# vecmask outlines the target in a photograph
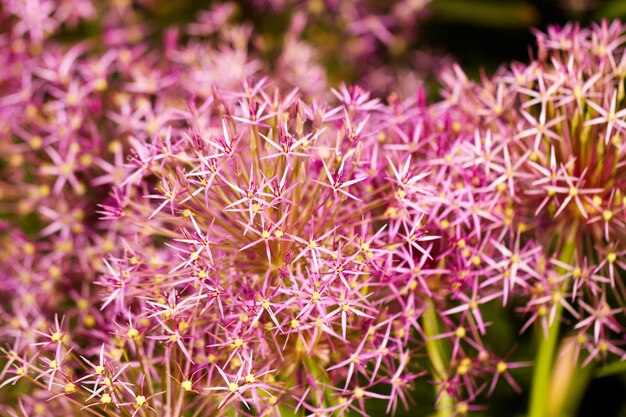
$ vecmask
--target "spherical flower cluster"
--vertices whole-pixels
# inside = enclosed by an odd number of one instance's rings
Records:
[[[587,361],[610,354],[625,355],[621,345],[623,330],[617,319],[623,312],[620,301],[625,294],[620,274],[626,263],[624,248],[626,200],[624,194],[626,183],[624,135],[626,130],[624,103],[624,79],[626,75],[626,54],[624,50],[624,27],[614,21],[585,29],[570,25],[538,34],[538,59],[527,65],[517,64],[480,84],[471,83],[458,73],[448,78],[448,102],[463,124],[473,130],[461,132],[450,158],[450,164],[474,167],[480,175],[475,181],[485,192],[494,191],[511,202],[510,223],[519,235],[540,243],[555,270],[542,285],[528,285],[531,296],[526,308],[546,327],[555,320],[555,314],[544,314],[564,307],[576,322],[577,350],[588,352]]]
[[[161,51],[142,41],[142,21],[125,2],[111,6],[101,38],[68,45],[49,36],[93,15],[91,1],[62,2],[74,6],[52,10],[48,1],[34,1],[38,8],[10,1],[1,13],[7,28],[0,39],[0,120],[0,194],[1,198],[0,307],[0,411],[9,415],[185,416],[212,415],[375,415],[373,404],[390,413],[409,407],[411,387],[420,382],[435,386],[434,404],[440,415],[465,415],[477,409],[500,384],[521,392],[515,370],[532,364],[495,339],[491,328],[504,327],[491,318],[504,311],[514,311],[520,319],[502,333],[537,329],[539,347],[531,396],[531,416],[544,416],[560,326],[569,332],[562,349],[575,364],[624,360],[623,335],[626,203],[624,166],[626,29],[619,21],[582,29],[572,24],[537,33],[538,53],[530,64],[514,64],[479,82],[470,81],[457,66],[442,73],[441,99],[429,105],[422,88],[380,99],[359,87],[342,86],[326,91],[322,67],[307,67],[286,52],[272,72],[248,50],[249,26],[230,23],[234,8],[226,3],[202,14],[195,23],[165,32]]]

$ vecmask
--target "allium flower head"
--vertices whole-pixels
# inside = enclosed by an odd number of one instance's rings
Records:
[[[323,25],[342,23],[342,56],[360,63],[364,84],[385,84],[396,74],[391,66],[369,71],[388,55],[400,54],[414,36],[416,18],[426,2],[410,0],[381,5],[359,2],[305,2],[258,1],[275,9],[294,4],[296,8],[273,65],[267,65],[273,40],[251,23],[237,23],[237,5],[221,3],[199,14],[194,22],[164,29],[159,48],[143,37],[154,30],[142,9],[126,0],[102,5],[103,17],[93,38],[68,44],[61,35],[95,16],[93,2],[9,1],[0,11],[0,98],[0,350],[0,412],[10,415],[88,415],[194,417],[201,415],[373,415],[380,408],[391,414],[409,406],[411,388],[420,383],[434,387],[434,406],[440,414],[463,416],[485,407],[480,404],[501,386],[519,393],[524,388],[517,370],[532,365],[499,335],[535,329],[538,351],[530,397],[530,416],[544,417],[560,328],[566,332],[556,368],[625,359],[623,335],[626,199],[624,162],[626,50],[623,24],[606,22],[584,29],[572,24],[537,33],[538,51],[529,64],[515,63],[478,82],[470,81],[457,65],[443,71],[441,99],[429,105],[421,85],[380,98],[366,88],[337,83],[336,89],[324,87],[332,77],[321,65],[326,56]]]
[[[563,307],[575,319],[583,349],[589,349],[590,360],[602,351],[624,354],[609,341],[620,336],[622,329],[613,316],[623,309],[610,307],[625,295],[620,275],[624,265],[625,165],[624,135],[626,130],[623,78],[626,61],[623,25],[618,21],[581,28],[572,24],[561,27],[551,27],[547,33],[537,33],[538,47],[537,59],[527,65],[515,64],[478,84],[471,83],[458,72],[447,77],[449,110],[455,111],[470,129],[460,134],[457,153],[451,159],[462,166],[473,166],[481,176],[475,181],[485,193],[495,192],[509,202],[511,233],[519,234],[522,242],[531,240],[541,244],[543,256],[551,258],[545,284],[533,283],[529,288],[534,294],[525,311],[533,313],[532,320],[540,320],[543,315],[551,324]],[[605,346],[598,350],[590,346]]]

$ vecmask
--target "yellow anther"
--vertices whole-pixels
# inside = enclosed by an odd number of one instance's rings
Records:
[[[135,405],[138,407],[142,407],[147,401],[146,397],[142,395],[140,395],[135,398]]]
[[[181,387],[184,391],[188,392],[191,391],[192,387],[192,382],[189,380],[185,380],[181,382]]]
[[[458,415],[467,415],[469,408],[468,404],[466,402],[462,401],[462,402],[457,403],[455,408]]]
[[[460,326],[455,331],[455,336],[458,338],[464,338],[466,335],[466,330],[464,327]]]
[[[37,150],[40,149],[43,143],[42,138],[39,136],[34,136],[30,138],[29,143],[31,147],[33,150]]]
[[[594,195],[592,198],[592,200],[593,204],[597,206],[601,206],[603,201],[602,202],[602,198],[598,195]]]
[[[134,339],[138,337],[139,337],[140,334],[138,330],[134,328],[130,328],[127,332],[127,337],[130,339]]]
[[[64,390],[66,394],[71,394],[75,392],[76,392],[76,386],[73,382],[69,382],[65,385]]]

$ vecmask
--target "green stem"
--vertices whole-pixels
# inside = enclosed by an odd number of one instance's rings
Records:
[[[534,368],[530,396],[529,417],[546,417],[547,409],[547,402],[549,398],[550,386],[554,358],[559,336],[560,318],[563,308],[561,303],[556,305],[555,321],[549,326],[548,335],[540,340]],[[567,264],[572,264],[575,257],[575,252],[577,228],[576,225],[572,225],[570,232],[565,244],[562,249],[560,257],[560,261]],[[567,288],[569,282],[563,282],[563,289]],[[565,271],[559,270],[558,272],[562,273]]]
[[[596,370],[593,376],[596,378],[602,378],[604,377],[626,373],[626,362],[619,361],[621,362],[614,362],[604,366]]]
[[[446,366],[445,349],[441,339],[431,339],[440,333],[438,319],[434,304],[429,298],[426,302],[428,307],[424,312],[422,317],[423,321],[423,328],[427,337],[426,346],[427,351],[432,368],[434,380],[437,382],[443,382],[448,376],[448,367]],[[436,384],[435,395],[439,397],[439,406],[437,412],[437,417],[448,417],[453,413],[454,401],[451,395],[444,389]]]

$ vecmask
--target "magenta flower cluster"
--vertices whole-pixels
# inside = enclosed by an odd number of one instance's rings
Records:
[[[201,14],[199,21],[165,33],[158,49],[142,39],[149,31],[128,2],[116,1],[104,9],[102,39],[67,43],[58,34],[94,17],[103,6],[87,0],[4,2],[0,17],[0,266],[0,412],[10,416],[298,416],[371,415],[368,405],[379,402],[387,413],[412,406],[411,389],[419,378],[436,387],[435,406],[441,416],[462,416],[481,408],[498,384],[522,391],[514,370],[533,363],[514,359],[488,338],[492,327],[484,311],[510,312],[520,318],[515,333],[537,328],[540,346],[533,383],[542,390],[551,377],[559,330],[566,332],[560,350],[578,366],[624,360],[626,165],[625,131],[626,25],[605,22],[584,29],[572,24],[537,33],[537,54],[528,64],[515,63],[478,82],[470,81],[457,65],[442,72],[440,98],[428,101],[423,87],[379,98],[357,86],[326,90],[325,67],[294,33],[274,68],[248,49],[251,27],[230,22],[233,7],[225,3]],[[348,30],[366,44],[372,34],[384,44],[405,27],[398,11],[379,19],[355,2],[362,19]],[[546,392],[531,392],[532,416],[546,416]],[[423,1],[404,1],[396,9],[421,10]],[[272,0],[260,2],[279,8],[294,4]],[[324,1],[308,4],[323,13]]]

